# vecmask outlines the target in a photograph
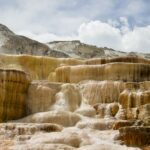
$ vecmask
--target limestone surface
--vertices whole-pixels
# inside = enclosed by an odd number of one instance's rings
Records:
[[[27,92],[30,81],[30,76],[24,72],[20,70],[8,69],[0,69],[0,107],[0,122],[11,120],[18,119],[26,115],[26,102]]]
[[[139,147],[143,146],[148,145],[150,144],[150,127],[124,127],[119,129],[120,135],[120,139],[122,139],[125,143],[126,144],[132,146],[130,145],[135,146],[141,146]]]
[[[137,150],[141,148],[148,148],[150,144],[148,141],[149,137],[150,115],[150,65],[149,60],[139,57],[128,57],[87,59],[61,58],[56,58],[40,56],[18,55],[0,55],[0,123],[0,148],[13,150],[39,150],[59,150],[106,149],[118,150],[123,149],[133,149]]]

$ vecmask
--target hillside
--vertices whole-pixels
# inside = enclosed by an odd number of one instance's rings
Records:
[[[55,41],[47,43],[41,43],[24,36],[18,35],[16,34],[7,27],[4,25],[0,24],[0,53],[7,54],[25,54],[41,56],[61,57],[68,58],[66,57],[77,58],[103,58],[108,57],[113,58],[111,57],[130,56],[138,56],[146,58],[150,58],[150,54],[145,54],[132,52],[128,53],[122,51],[118,51],[110,48],[104,47],[97,47],[92,45],[84,44],[77,40],[73,41]]]

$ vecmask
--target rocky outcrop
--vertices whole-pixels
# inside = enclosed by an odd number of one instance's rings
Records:
[[[96,112],[96,114],[97,114],[99,118],[110,118],[115,117],[115,116],[119,110],[119,104],[115,102],[116,103],[105,104],[107,103],[98,103],[93,106],[95,108]]]
[[[123,108],[133,108],[138,107],[145,104],[150,103],[150,82],[148,81],[144,81],[146,82],[136,83],[126,83],[125,86],[125,90],[121,93],[119,97],[119,101]]]
[[[88,82],[84,82],[82,83],[81,81],[80,87],[82,95],[86,104],[87,102],[88,104],[93,105],[97,103],[107,103],[118,102],[118,99],[120,94],[124,89],[124,83],[121,81],[86,81]]]
[[[60,149],[61,145],[65,149],[92,149],[91,145],[97,149],[97,143],[104,143],[103,148],[128,149],[135,149],[120,145],[123,141],[115,141],[115,138],[118,133],[118,129],[129,126],[139,127],[138,135],[135,140],[133,135],[129,136],[128,129],[124,132],[120,139],[126,142],[132,145],[143,146],[141,139],[148,130],[142,128],[149,126],[150,120],[149,96],[150,90],[150,67],[149,60],[136,57],[125,57],[109,59],[102,59],[82,60],[70,58],[56,58],[39,56],[19,55],[0,55],[0,66],[1,68],[0,73],[1,89],[0,105],[1,111],[0,116],[1,122],[9,121],[9,124],[0,124],[0,147],[4,148],[21,149],[25,148],[32,149],[37,149],[38,147],[50,149]],[[131,133],[135,134],[134,129]],[[56,130],[56,134],[52,132]],[[129,141],[134,141],[130,143]]]
[[[134,120],[118,120],[114,123],[113,128],[114,130],[118,130],[120,128],[125,127],[132,126],[136,124],[136,121]],[[141,123],[143,122],[139,122],[139,125],[143,124]]]
[[[63,82],[69,82],[69,75],[70,77],[71,75],[72,80],[76,80],[78,81],[70,81],[71,82],[77,82],[79,81],[88,79],[93,80],[121,80],[121,79],[125,81],[140,81],[138,82],[149,80],[149,64],[147,59],[143,59],[140,63],[128,63],[123,62],[113,63],[109,63],[109,62],[103,65],[94,65],[86,64],[86,62],[87,61],[70,58],[60,58],[42,57],[38,56],[20,55],[19,56],[13,55],[0,55],[0,66],[5,68],[8,67],[20,69],[21,68],[30,74],[32,80],[43,80],[56,81],[54,82],[59,81],[68,80]],[[125,57],[123,60],[121,58],[117,60],[122,61],[126,61]],[[137,61],[138,62],[139,58],[130,58]],[[67,74],[67,69],[71,73],[71,74]],[[114,59],[110,59],[111,62]],[[144,60],[146,63],[143,64]],[[64,79],[60,79],[63,77],[64,77]],[[65,71],[66,73],[67,75],[65,75]],[[78,77],[78,80],[76,79]],[[73,69],[68,69],[71,68]]]
[[[108,58],[96,58],[85,60],[85,64],[91,65],[104,64],[117,62],[132,63],[139,63],[150,64],[150,60],[149,59],[145,59],[141,57],[127,56],[129,57],[122,57]]]
[[[150,126],[150,103],[143,105],[139,107],[139,110],[138,119],[142,120],[146,126]]]
[[[8,67],[9,68],[21,69],[30,74],[32,80],[44,80],[48,79],[50,81],[55,81],[55,69],[60,66],[69,65],[74,65],[83,64],[84,62],[80,60],[71,58],[61,58],[45,57],[39,56],[21,55],[0,55],[0,66],[6,68]]]
[[[48,46],[52,49],[59,51],[62,51],[66,53],[71,57],[82,58],[100,57],[106,56],[105,55],[105,53],[103,48],[99,48],[95,46],[89,45],[82,43],[79,41],[57,41],[55,42],[56,41],[48,43]]]
[[[31,39],[24,36],[17,35],[14,33],[4,25],[0,24],[0,52],[6,54],[27,54],[34,55],[45,56],[60,57],[69,57],[68,55],[62,52],[54,51],[56,50],[51,50],[46,44],[42,43],[39,42]]]
[[[128,53],[120,51],[117,51],[110,48],[104,47],[97,47],[93,45],[84,44],[77,40],[73,41],[55,41],[47,43],[48,44],[38,42],[38,41],[33,40],[24,36],[18,35],[11,31],[9,28],[2,24],[0,24],[0,52],[6,54],[26,54],[42,56],[60,57],[62,58],[63,57],[68,58],[66,57],[79,58],[88,58],[111,57],[130,56],[141,56],[146,58],[150,58],[150,55],[148,54],[139,53],[131,52],[133,53]]]
[[[32,81],[29,86],[28,91],[26,103],[27,105],[26,111],[27,109],[27,115],[39,112],[42,112],[51,110],[51,106],[55,103],[55,97],[56,93],[58,93],[59,92],[61,88],[61,84],[57,83],[51,83],[47,81],[42,81],[44,82],[38,81]]]
[[[55,41],[47,43],[48,46],[52,49],[59,52],[64,52],[70,56],[70,57],[77,58],[97,58],[102,57],[100,58],[105,58],[109,57],[109,58],[125,56],[133,56],[137,57],[141,56],[146,58],[150,58],[150,56],[149,54],[135,53],[128,53],[120,51],[117,51],[113,49],[106,47],[98,47],[96,46],[83,43],[77,40],[72,40],[74,41]]]
[[[148,81],[144,81],[146,82],[134,83],[127,83],[126,82],[124,91],[120,94],[119,98],[119,102],[121,105],[120,113],[122,117],[122,115],[127,119],[138,119],[138,118],[145,122],[150,122],[148,121],[149,115],[148,117],[149,112],[146,106],[150,103],[150,92],[149,88],[150,86],[150,82]],[[144,116],[145,114],[145,117]],[[145,121],[144,120],[145,118]]]
[[[24,116],[25,116],[26,111],[25,106],[26,108],[26,97],[27,91],[29,84],[30,80],[29,75],[24,72],[20,70],[6,69],[0,69],[0,90],[1,94],[0,99],[0,122],[3,122],[9,120],[18,119]]]
[[[66,66],[60,67],[56,69],[56,81],[60,82],[77,83],[83,80],[96,80],[100,81],[107,80],[111,80],[115,81],[117,80],[121,80],[125,82],[128,81],[128,82],[132,82],[149,81],[150,79],[150,65],[146,64],[142,64],[138,63],[139,64],[127,63],[108,63],[110,64],[100,65],[86,65],[70,66]]]
[[[21,149],[40,150],[58,150],[62,149],[71,150],[116,149],[114,150],[140,149],[127,147],[123,143],[129,146],[137,146],[145,149],[149,149],[150,129],[150,60],[144,58],[150,58],[150,54],[146,54],[130,53],[126,53],[107,48],[100,48],[76,41],[59,41],[46,44],[35,41],[23,36],[17,35],[10,30],[5,26],[0,24],[0,52],[4,54],[0,56],[0,122],[10,122],[0,124],[0,149],[12,149],[16,150]],[[3,55],[5,54],[17,54],[18,55]],[[115,141],[117,135],[119,140]],[[120,133],[118,137],[118,129]],[[54,58],[47,56],[54,56]]]
[[[119,129],[120,134],[119,139],[123,140],[126,145],[131,146],[137,146],[141,147],[147,145],[149,145],[150,143],[150,127],[124,127]]]

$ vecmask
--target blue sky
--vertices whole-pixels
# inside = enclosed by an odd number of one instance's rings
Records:
[[[129,51],[150,52],[150,0],[0,0],[0,23],[4,24],[14,31],[15,33],[24,35],[35,39],[42,42],[46,42],[56,40],[72,40],[77,39],[82,41],[86,43],[104,47],[104,46],[111,47],[118,50]]]

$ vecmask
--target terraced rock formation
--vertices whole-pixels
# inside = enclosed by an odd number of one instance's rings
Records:
[[[4,54],[0,54],[0,146],[0,150],[60,150],[101,150],[105,149],[114,150],[137,150],[141,149],[146,150],[150,147],[149,139],[150,135],[150,60],[150,54],[126,53],[107,48],[100,48],[76,41],[59,41],[51,42],[46,44],[38,42],[22,36],[17,35],[10,30],[5,25],[0,24],[0,52]]]
[[[19,70],[9,69],[0,69],[0,107],[0,122],[4,122],[4,121],[17,119],[22,117],[25,116],[26,112],[26,108],[25,110],[26,104],[26,100],[27,92],[30,81],[29,75],[24,72]]]
[[[85,60],[70,58],[56,58],[40,56],[18,55],[0,55],[0,80],[1,82],[0,87],[1,92],[0,101],[0,121],[3,122],[0,126],[0,147],[3,149],[12,149],[17,150],[21,149],[28,150],[44,150],[48,149],[53,150],[66,149],[70,150],[91,149],[111,149],[109,150],[131,149],[136,150],[149,147],[149,137],[150,115],[150,60],[142,58],[136,57],[100,58]],[[146,140],[142,141],[144,136],[146,136]]]

